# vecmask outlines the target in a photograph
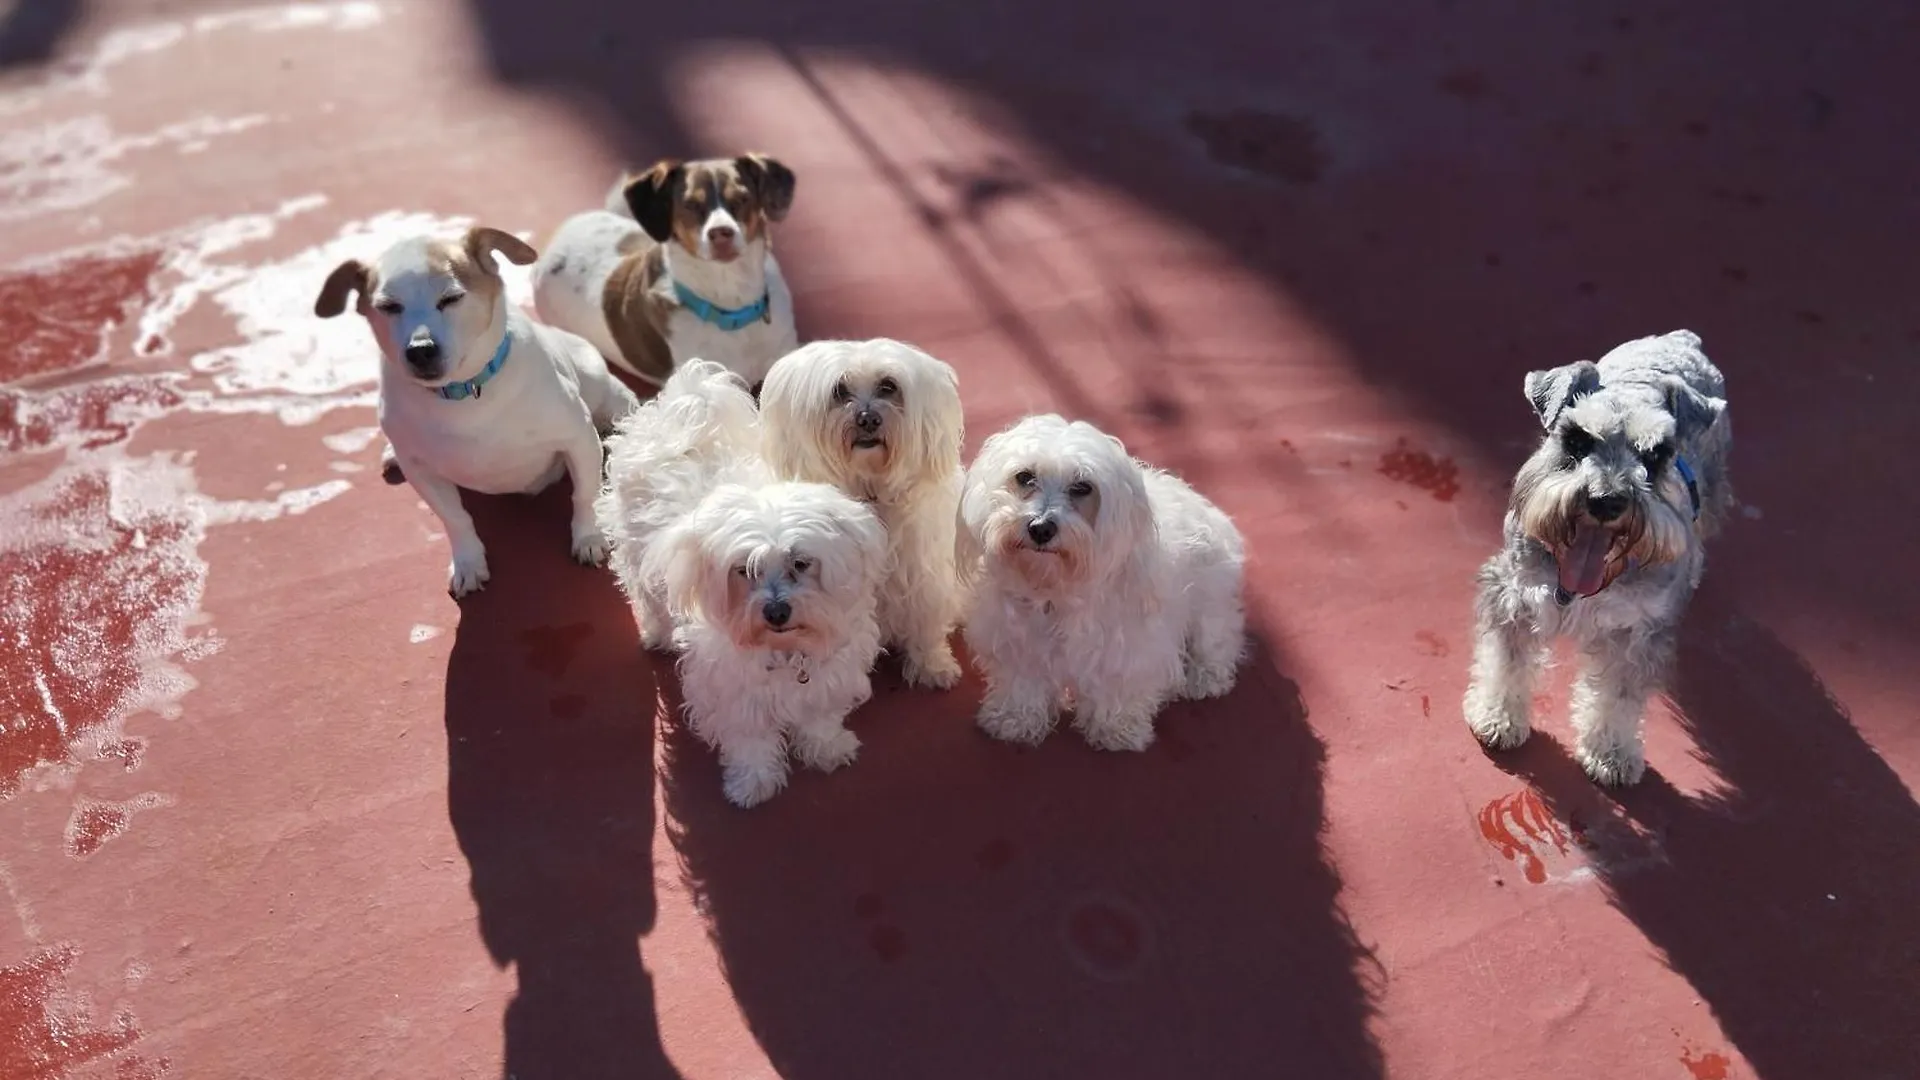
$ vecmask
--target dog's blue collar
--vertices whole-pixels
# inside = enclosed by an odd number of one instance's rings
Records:
[[[770,321],[770,293],[764,293],[758,301],[747,306],[733,309],[721,308],[696,294],[677,280],[673,284],[675,295],[684,308],[702,320],[728,332],[737,331],[759,320]]]
[[[510,330],[505,333],[491,360],[479,373],[469,380],[447,384],[434,388],[435,393],[444,400],[456,401],[480,397],[484,386],[502,369],[511,349],[513,338]]]
[[[1694,472],[1684,458],[1676,455],[1673,460],[1673,466],[1686,485],[1692,506],[1693,516],[1697,520],[1701,506],[1697,482]]]

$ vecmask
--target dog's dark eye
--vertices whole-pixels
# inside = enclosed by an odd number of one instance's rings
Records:
[[[1087,481],[1081,480],[1070,484],[1067,488],[1067,494],[1073,498],[1084,498],[1091,495],[1094,490],[1094,485]]]
[[[837,403],[844,403],[850,399],[851,395],[850,390],[844,382],[837,382],[833,388],[832,393],[833,400]]]
[[[1561,449],[1570,462],[1576,462],[1588,456],[1593,450],[1596,444],[1593,436],[1577,426],[1569,425],[1562,429],[1560,440]]]
[[[1017,486],[1024,488],[1031,488],[1036,483],[1036,476],[1032,471],[1026,470],[1021,470],[1015,474],[1013,478]]]
[[[799,574],[803,574],[812,568],[813,564],[810,560],[803,557],[792,559],[791,567],[794,573]]]
[[[737,565],[732,568],[732,573],[736,576],[744,579],[750,575],[746,564]]]
[[[897,383],[892,377],[883,377],[876,386],[876,395],[882,397],[892,397],[898,393],[899,388]]]
[[[1640,459],[1650,478],[1656,476],[1671,461],[1673,454],[1673,447],[1668,443],[1662,443],[1640,453]]]
[[[375,310],[388,315],[398,315],[404,310],[403,305],[395,299],[382,297],[373,303]]]
[[[436,306],[438,310],[444,311],[448,308],[458,303],[463,297],[464,293],[454,293],[443,297],[439,300]]]

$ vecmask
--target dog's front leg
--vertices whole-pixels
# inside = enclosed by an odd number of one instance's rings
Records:
[[[1642,627],[1614,633],[1583,643],[1581,670],[1572,691],[1571,711],[1576,737],[1574,756],[1592,780],[1604,785],[1633,786],[1644,776],[1645,762],[1642,720],[1646,702],[1667,676],[1675,650],[1675,637],[1671,627]]]
[[[894,634],[903,652],[903,675],[909,684],[937,689],[951,688],[960,680],[962,670],[949,641],[953,625],[951,594],[953,590],[951,583],[940,580],[935,574],[923,574],[915,570],[906,571],[906,579],[901,584],[904,601],[894,614],[900,624]]]
[[[1469,684],[1462,703],[1466,723],[1479,741],[1489,749],[1504,750],[1520,746],[1530,735],[1530,709],[1539,651],[1537,633],[1524,616],[1508,610],[1503,584],[1484,580],[1477,606],[1475,646]]]
[[[793,731],[793,753],[802,764],[822,772],[832,772],[854,761],[861,744],[857,736],[845,727],[845,722],[853,707],[870,696],[870,690],[862,685],[852,704],[844,708],[830,707],[813,717],[795,724]],[[867,684],[867,678],[863,675],[861,681]]]
[[[603,448],[597,436],[590,435],[572,442],[565,452],[564,458],[572,487],[571,554],[581,564],[596,566],[604,564],[609,553],[610,545],[599,525],[594,508],[602,478]]]
[[[1094,679],[1083,679],[1077,691],[1074,725],[1089,745],[1101,750],[1142,752],[1151,745],[1155,737],[1154,721],[1170,695],[1164,690]]]
[[[416,462],[404,462],[405,478],[441,521],[446,532],[451,550],[448,591],[456,600],[484,587],[490,576],[484,548],[469,514],[465,511],[458,486],[432,473]]]

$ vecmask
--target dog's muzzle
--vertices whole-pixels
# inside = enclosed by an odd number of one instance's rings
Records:
[[[767,625],[777,630],[784,628],[791,621],[792,609],[790,603],[784,600],[771,600],[763,604],[761,614]]]
[[[424,334],[416,334],[411,338],[403,351],[406,362],[416,373],[430,377],[438,374],[438,366],[441,356],[441,351],[436,341]]]
[[[1059,532],[1059,526],[1053,521],[1046,518],[1036,518],[1029,521],[1026,527],[1027,536],[1036,548],[1044,548],[1056,538]]]
[[[879,434],[883,419],[877,411],[869,409],[861,409],[853,419],[854,434],[851,442],[855,448],[869,448],[878,446],[882,441]]]

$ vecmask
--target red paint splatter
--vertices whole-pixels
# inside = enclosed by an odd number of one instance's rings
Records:
[[[125,440],[139,423],[182,405],[184,400],[168,378],[130,378],[102,380],[42,393],[0,389],[0,450],[15,453],[75,444],[90,449]]]
[[[1450,502],[1460,491],[1457,465],[1449,458],[1437,458],[1425,452],[1413,450],[1403,438],[1397,441],[1395,448],[1382,456],[1378,471],[1387,478],[1430,492],[1437,501]]]
[[[161,260],[161,251],[147,250],[119,255],[89,255],[41,268],[0,274],[0,337],[8,346],[0,355],[0,383],[80,367],[97,360],[104,351],[105,336],[151,295],[151,282]]]
[[[125,717],[186,688],[183,680],[169,674],[165,661],[188,644],[181,628],[186,615],[198,607],[206,570],[195,554],[201,526],[183,506],[140,487],[141,475],[124,467],[65,476],[33,502],[24,492],[0,506],[0,642],[0,717],[0,799],[15,794],[27,772],[41,765],[75,765],[91,757],[113,756],[135,763],[139,751],[116,731]]]
[[[1421,694],[1421,710],[1424,718],[1431,718],[1431,702],[1429,694]]]
[[[1679,1059],[1682,1065],[1687,1068],[1694,1080],[1726,1080],[1729,1073],[1730,1062],[1724,1055],[1708,1052],[1695,1057],[1692,1050],[1688,1049],[1682,1051]]]
[[[0,1076],[25,1080],[60,1080],[82,1066],[123,1052],[141,1037],[130,1014],[120,1013],[109,1028],[96,1027],[88,1002],[69,991],[66,978],[79,953],[71,944],[63,944],[39,951],[23,964],[0,969]],[[138,1072],[144,1063],[129,1057],[116,1068],[116,1080],[144,1080],[164,1074],[167,1064],[160,1062],[160,1072]]]
[[[557,678],[563,675],[574,659],[579,646],[592,636],[595,628],[589,623],[577,623],[559,627],[542,626],[522,631],[521,640],[526,649],[526,661],[529,669]]]
[[[1414,637],[1418,647],[1418,651],[1425,655],[1433,657],[1445,657],[1449,655],[1450,648],[1446,641],[1436,633],[1430,630],[1423,629],[1415,632]]]
[[[897,927],[885,924],[881,924],[873,927],[869,934],[869,943],[874,952],[883,962],[892,963],[902,958],[907,951],[907,944],[904,932]]]
[[[77,804],[66,830],[66,851],[73,858],[86,858],[95,853],[109,841],[125,833],[129,827],[135,813],[164,805],[168,800],[150,792],[124,802],[108,802],[82,797]]]
[[[1537,794],[1529,788],[1520,792],[1493,800],[1480,811],[1478,818],[1483,837],[1499,851],[1503,857],[1518,864],[1528,883],[1541,884],[1546,880],[1546,867],[1541,857],[1550,848],[1563,856],[1571,852],[1570,837],[1565,828],[1553,817]]]

